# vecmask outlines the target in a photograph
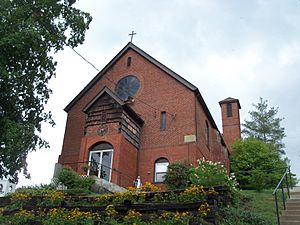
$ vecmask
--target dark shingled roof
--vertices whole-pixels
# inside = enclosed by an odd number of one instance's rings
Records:
[[[230,103],[237,102],[239,109],[241,109],[241,107],[238,99],[232,98],[233,97],[229,97],[219,102],[220,105],[226,103]]]

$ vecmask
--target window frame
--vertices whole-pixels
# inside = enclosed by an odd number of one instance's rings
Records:
[[[226,111],[227,117],[232,117],[232,104],[231,103],[227,103],[226,106]]]
[[[209,137],[210,139],[209,135],[210,137],[209,132],[209,125],[207,120],[205,120],[205,142],[208,147],[209,147]]]
[[[95,153],[100,153],[100,159],[99,157],[100,162],[96,162],[98,165],[99,167],[99,163],[105,167],[107,166],[103,165],[103,153],[107,152],[111,152],[111,158],[109,167],[109,171],[110,173],[108,177],[108,181],[110,182],[111,180],[113,169],[112,170],[114,151],[113,147],[110,143],[106,142],[102,142],[93,146],[89,152],[89,159],[88,164],[89,168],[87,172],[88,177],[89,176],[91,172],[90,169],[92,166],[92,154]],[[98,172],[97,177],[101,178],[101,176],[102,171],[101,167],[96,169],[98,170]],[[104,178],[102,178],[102,179],[106,179]]]
[[[164,177],[167,173],[168,166],[170,165],[170,164],[169,160],[163,157],[162,158],[158,158],[154,163],[154,183],[164,183],[165,179],[166,178],[160,179],[158,179],[157,175],[164,175]],[[159,171],[157,167],[159,166],[160,164],[161,166],[166,167],[162,172],[161,168]],[[167,165],[163,165],[163,164],[167,164]]]
[[[167,122],[166,120],[167,114],[166,116],[166,111],[162,111],[160,115],[160,130],[162,131],[166,130],[167,124],[166,126]]]
[[[130,55],[127,59],[127,67],[131,66],[132,62],[132,57]]]

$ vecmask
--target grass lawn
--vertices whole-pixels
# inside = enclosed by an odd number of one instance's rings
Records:
[[[264,190],[260,192],[259,192],[252,190],[244,190],[243,189],[242,194],[244,197],[241,203],[240,202],[241,206],[242,207],[250,211],[260,213],[262,214],[275,224],[276,224],[276,211],[274,197],[272,194],[273,190]]]
[[[277,224],[277,221],[275,203],[274,197],[272,194],[273,190],[264,190],[260,192],[258,192],[254,190],[243,190],[242,192],[241,190],[242,196],[239,205],[239,207],[243,208],[252,212],[260,213],[261,214],[268,218],[268,220],[272,222],[273,225]],[[278,202],[281,209],[283,209],[281,196],[281,192],[278,192],[278,198],[279,202]]]
[[[275,202],[274,197],[272,194],[273,190],[263,190],[259,192],[254,190],[242,190],[238,195],[238,200],[234,206],[227,208],[225,208],[219,224],[224,225],[277,225],[277,220]],[[278,193],[278,204],[281,210],[283,209],[282,202],[281,189]]]

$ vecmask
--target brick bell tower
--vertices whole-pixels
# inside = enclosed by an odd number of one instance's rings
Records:
[[[234,99],[234,98],[229,97],[219,102],[221,109],[222,118],[223,136],[225,140],[227,146],[231,153],[231,150],[232,152],[231,146],[236,140],[241,138],[240,117],[239,113],[239,109],[241,109],[241,107],[238,99]]]

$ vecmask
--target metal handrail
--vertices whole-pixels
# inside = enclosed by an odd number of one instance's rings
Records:
[[[121,175],[124,175],[128,178],[132,179],[133,182],[135,179],[131,177],[131,176],[126,173],[122,172],[121,171],[114,168],[108,166],[101,163],[91,161],[87,161],[87,163],[88,163],[92,162],[97,164],[99,168],[101,166],[102,166],[109,169],[109,170],[114,171]]]
[[[284,183],[286,184],[287,194],[288,194],[288,198],[290,198],[290,192],[289,188],[291,187],[291,177],[290,167],[287,167],[281,179],[276,187],[272,193],[275,199],[276,212],[277,216],[277,224],[280,225],[280,222],[279,209],[277,196],[277,192],[281,187],[282,198],[282,202],[284,210],[286,209],[286,205],[285,201],[286,199],[284,191]],[[289,175],[289,179],[290,181],[288,181],[288,177]]]

